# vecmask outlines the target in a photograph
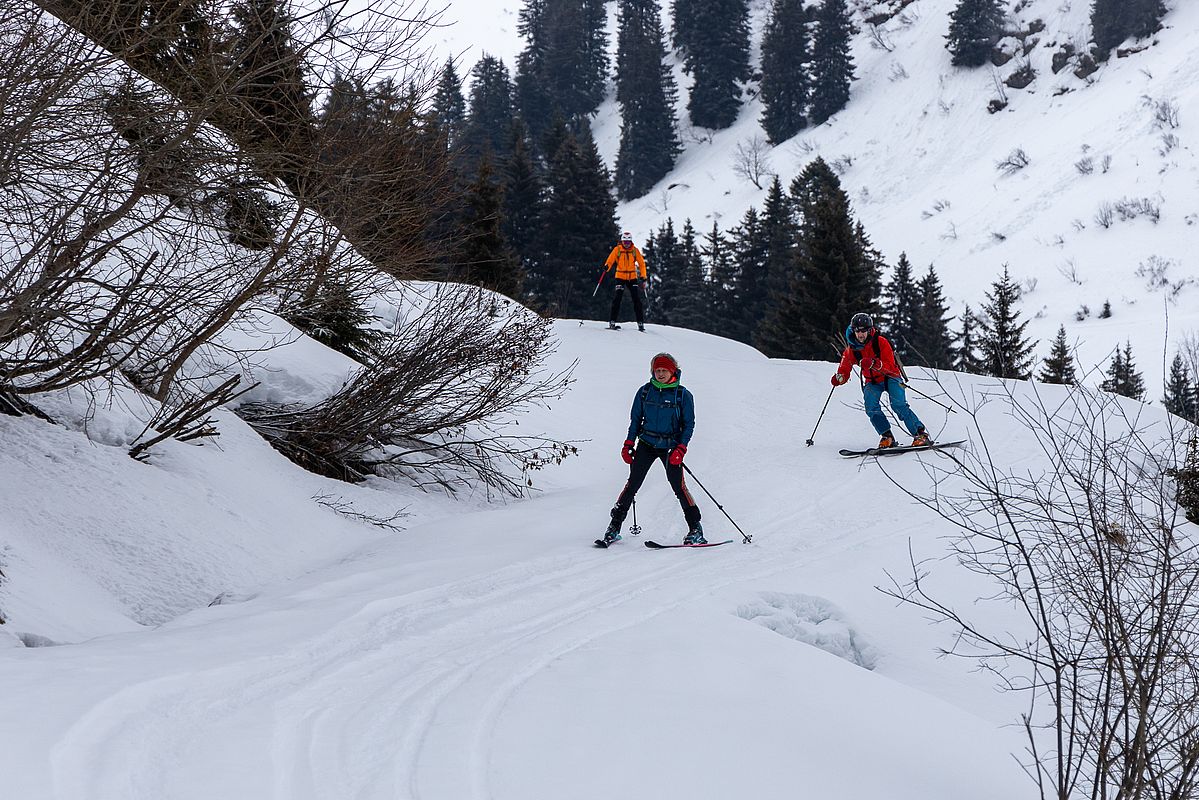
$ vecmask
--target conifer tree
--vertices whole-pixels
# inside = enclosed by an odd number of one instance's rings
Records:
[[[1076,375],[1073,356],[1067,343],[1064,325],[1061,325],[1052,344],[1050,355],[1043,360],[1042,369],[1036,379],[1044,383],[1072,385],[1076,383]]]
[[[679,263],[681,270],[681,282],[674,296],[674,305],[671,315],[671,324],[694,330],[702,330],[707,318],[707,313],[710,306],[707,296],[707,290],[701,253],[695,230],[690,219],[686,219],[679,245]]]
[[[930,264],[928,272],[917,284],[917,302],[913,316],[909,342],[909,363],[920,363],[936,369],[951,369],[955,360],[952,334],[949,328],[950,319],[942,288],[934,269]]]
[[[665,48],[660,9],[657,0],[620,0],[617,66],[617,100],[621,107],[622,125],[620,145],[617,157],[615,182],[620,197],[630,199],[642,196],[672,169],[680,149],[674,112],[677,93],[672,73],[664,62]]]
[[[547,39],[546,28],[546,6],[550,0],[527,0],[518,14],[517,30],[526,42],[526,46],[517,57],[514,81],[514,102],[529,128],[534,141],[539,141],[550,125],[554,114],[549,88],[545,81]],[[557,151],[543,150],[550,157]]]
[[[1092,37],[1096,47],[1096,55],[1101,60],[1106,60],[1111,50],[1130,37],[1136,39],[1148,37],[1160,29],[1165,7],[1163,0],[1094,0],[1091,13]]]
[[[1171,413],[1192,423],[1199,423],[1199,381],[1192,382],[1192,378],[1180,354],[1176,354],[1171,364],[1163,399],[1164,407]]]
[[[512,115],[512,87],[507,68],[500,59],[485,54],[476,64],[471,72],[472,79],[470,108],[462,138],[462,151],[470,164],[477,163],[488,150],[496,160],[503,161],[508,157],[509,132]]]
[[[734,269],[738,277],[737,289],[732,298],[731,317],[727,332],[721,334],[748,344],[752,343],[752,338],[766,306],[768,292],[766,283],[769,248],[765,227],[756,209],[752,207],[745,212],[739,225],[734,227],[730,232]]]
[[[517,60],[516,97],[519,108],[536,137],[544,131],[555,112],[572,119],[589,114],[596,109],[603,98],[606,78],[610,63],[607,48],[605,0],[527,0],[518,17],[518,30],[526,40],[526,46]]]
[[[619,233],[615,219],[615,202],[609,174],[599,155],[587,123],[583,120],[577,133],[569,131],[551,160],[547,176],[548,199],[544,206],[541,240],[545,250],[540,272],[542,296],[549,309],[558,316],[600,319],[606,317],[608,301],[592,298],[591,293],[596,267],[609,252]]]
[[[1018,306],[1021,292],[1011,277],[1006,265],[1002,277],[992,284],[991,291],[986,294],[987,301],[983,306],[979,322],[982,332],[978,342],[978,348],[985,373],[995,377],[1025,380],[1029,377],[1034,359],[1033,352],[1036,343],[1028,341],[1024,334],[1028,321],[1021,321]]]
[[[824,0],[816,14],[816,29],[812,44],[812,57],[810,71],[811,87],[809,116],[813,125],[820,125],[847,105],[850,95],[850,86],[855,76],[850,44],[855,30],[851,20],[846,0]]]
[[[778,144],[790,138],[807,126],[806,111],[809,99],[807,15],[802,0],[773,0],[771,12],[762,40],[761,71],[762,75],[760,93],[763,105],[762,126],[771,144]]]
[[[523,272],[515,254],[502,234],[502,215],[503,197],[502,188],[497,184],[490,156],[485,154],[479,165],[477,176],[466,193],[462,218],[463,244],[459,251],[459,264],[458,277],[460,281],[496,291],[515,299],[520,297],[523,283]]]
[[[980,324],[977,316],[967,303],[960,320],[962,324],[956,338],[954,369],[960,372],[980,375],[985,373],[985,366],[979,354]]]
[[[501,178],[504,191],[504,204],[502,228],[505,237],[518,256],[525,271],[536,272],[540,261],[538,237],[541,228],[544,197],[544,187],[533,159],[528,140],[528,130],[518,117],[513,121],[510,138],[510,154],[501,171]]]
[[[694,126],[717,129],[729,127],[736,119],[741,103],[742,89],[739,83],[748,80],[750,73],[749,58],[750,44],[748,14],[748,0],[709,0],[703,3],[693,3],[692,17],[686,29],[689,41],[683,51],[684,68],[693,78],[688,104],[690,118]]]
[[[729,241],[720,231],[717,223],[713,222],[712,228],[701,243],[701,252],[708,266],[710,293],[710,305],[705,331],[732,338],[738,338],[740,310],[739,292],[741,280],[739,265],[732,252]]]
[[[241,0],[232,6],[232,35],[228,46],[237,76],[235,94],[228,99],[257,124],[246,126],[247,131],[257,131],[273,140],[268,145],[286,145],[304,134],[313,117],[310,93],[306,85],[302,60],[291,30],[293,20],[284,5],[276,0]]]
[[[447,59],[439,77],[432,101],[431,117],[433,121],[445,134],[448,146],[452,148],[456,146],[465,124],[466,114],[466,104],[462,91],[462,81],[458,76],[452,59]]]
[[[672,45],[684,56],[695,48],[696,13],[698,8],[704,5],[704,0],[671,0],[672,34]]]
[[[792,199],[783,191],[779,178],[775,176],[768,191],[762,218],[762,231],[765,242],[765,262],[764,266],[765,294],[756,315],[758,320],[752,339],[753,345],[769,357],[795,358],[800,346],[798,326],[800,279],[797,251],[799,231]]]
[[[675,313],[681,289],[685,281],[685,270],[680,251],[680,243],[673,226],[673,220],[669,217],[652,239],[652,247],[648,246],[643,254],[646,259],[650,285],[654,321],[664,325],[676,325]]]
[[[904,363],[914,362],[911,346],[916,328],[916,317],[919,311],[920,299],[917,286],[906,253],[901,253],[890,280],[883,289],[881,322],[896,353]]]
[[[1003,0],[960,0],[950,15],[950,23],[947,38],[947,47],[952,55],[951,62],[954,66],[979,67],[989,60],[992,49],[1002,34],[1003,16]]]
[[[793,358],[824,359],[830,355],[830,342],[841,340],[847,320],[858,311],[877,313],[878,274],[876,265],[863,231],[852,221],[849,201],[836,176],[822,159],[816,158],[793,182],[791,191],[800,222],[797,253],[796,301],[789,311],[789,324],[793,330],[793,351],[786,356]]]
[[[1131,350],[1130,342],[1126,342],[1124,350],[1116,349],[1107,371],[1107,378],[1099,384],[1101,389],[1122,396],[1138,400],[1142,400],[1144,396],[1144,384],[1142,376],[1136,369]]]

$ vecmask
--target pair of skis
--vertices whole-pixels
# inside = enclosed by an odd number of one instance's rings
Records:
[[[731,543],[733,539],[716,542],[706,542],[702,544],[663,544],[648,540],[643,543],[647,548],[659,550],[662,549],[679,549],[686,548],[690,549],[707,548],[718,546]],[[602,539],[598,539],[593,543],[596,547],[604,549],[608,548],[612,543],[606,542]]]
[[[965,443],[965,439],[957,441],[915,446],[898,446],[886,448],[872,448],[861,450],[840,449],[839,454],[845,457],[890,456],[904,453],[929,451],[961,446]]]

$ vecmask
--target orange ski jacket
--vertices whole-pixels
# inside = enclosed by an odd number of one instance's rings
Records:
[[[646,263],[642,254],[635,245],[625,248],[619,244],[612,250],[605,263],[606,271],[611,269],[615,264],[615,279],[620,280],[635,280],[639,278],[643,280],[647,279]]]

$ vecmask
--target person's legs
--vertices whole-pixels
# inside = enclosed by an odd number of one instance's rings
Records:
[[[910,407],[906,399],[906,393],[900,381],[889,377],[886,382],[887,391],[891,408],[903,423],[910,434],[914,435],[924,426]]]
[[[623,281],[617,281],[615,288],[610,310],[609,319],[612,322],[617,322],[625,287]]]
[[[668,480],[679,502],[689,529],[694,528],[701,518],[701,514],[685,483],[685,473],[682,465],[670,465],[666,457],[661,458],[664,463]]]
[[[880,436],[887,433],[891,426],[881,408],[881,398],[884,388],[882,384],[872,383],[866,383],[863,387],[863,394],[865,405],[865,412],[876,431]]]
[[[626,516],[637,492],[643,483],[649,470],[659,454],[653,447],[643,442],[639,442],[635,451],[633,462],[630,468],[629,478],[616,503],[610,512],[613,522],[618,526],[622,523]]]
[[[638,325],[643,327],[645,322],[643,292],[640,283],[634,281],[630,286],[630,290],[634,307],[635,315]]]

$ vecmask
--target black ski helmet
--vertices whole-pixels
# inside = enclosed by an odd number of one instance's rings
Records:
[[[874,323],[871,317],[865,313],[859,312],[852,317],[849,327],[854,331],[871,331],[874,327]]]

